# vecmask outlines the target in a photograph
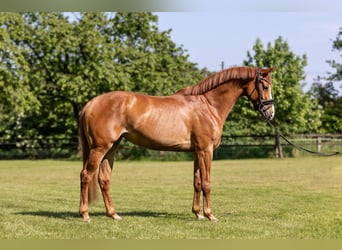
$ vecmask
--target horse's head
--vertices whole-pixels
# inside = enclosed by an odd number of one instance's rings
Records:
[[[256,77],[246,85],[246,93],[249,99],[253,102],[255,109],[259,111],[266,120],[272,120],[275,114],[274,101],[272,98],[271,89],[271,85],[272,81],[270,76],[270,72],[275,68],[269,68],[263,69],[259,68],[257,72]]]

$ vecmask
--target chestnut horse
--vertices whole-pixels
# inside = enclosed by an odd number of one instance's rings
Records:
[[[115,209],[110,193],[110,179],[114,161],[114,157],[121,139],[125,138],[133,143],[150,149],[168,151],[186,151],[194,153],[194,191],[192,211],[199,220],[206,217],[211,221],[217,221],[212,212],[210,204],[210,176],[213,153],[220,143],[224,123],[237,100],[243,95],[247,96],[264,118],[270,121],[274,116],[275,111],[271,91],[271,80],[270,73],[274,68],[261,69],[249,67],[233,67],[212,75],[193,86],[181,90],[170,96],[150,96],[128,92],[116,91],[103,94],[94,98],[85,105],[80,116],[79,127],[79,133],[83,154],[83,168],[80,174],[81,189],[80,194],[80,213],[85,221],[90,221],[88,210],[88,203],[94,201],[98,182],[101,190],[106,209],[106,215],[116,220],[121,220]],[[200,211],[200,202],[201,192],[203,192],[203,207],[204,217]]]

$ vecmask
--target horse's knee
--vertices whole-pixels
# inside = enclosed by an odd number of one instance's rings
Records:
[[[203,181],[202,184],[202,190],[204,194],[204,195],[209,194],[210,194],[211,187],[210,186],[210,182],[208,181]]]
[[[80,179],[82,184],[83,183],[85,184],[90,182],[92,178],[91,174],[89,174],[89,172],[85,169],[83,169],[80,174]]]
[[[199,169],[198,168],[196,172],[195,170],[194,179],[193,186],[195,191],[197,192],[201,192],[202,188],[201,178]]]
[[[196,192],[200,192],[202,190],[202,186],[200,181],[194,181],[194,189]]]

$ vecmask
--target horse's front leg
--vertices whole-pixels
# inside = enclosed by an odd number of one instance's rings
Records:
[[[202,189],[201,182],[201,175],[200,170],[198,164],[198,160],[197,162],[195,157],[194,168],[194,184],[193,182],[194,187],[194,191],[193,204],[192,211],[196,216],[198,220],[200,220],[204,219],[204,217],[200,212],[200,198]]]
[[[201,187],[203,194],[203,208],[205,217],[206,217],[211,221],[217,221],[217,218],[213,215],[210,204],[210,194],[211,190],[210,179],[211,167],[213,154],[213,150],[209,148],[209,149],[199,151],[195,153],[198,164],[198,166],[200,173],[201,183]]]

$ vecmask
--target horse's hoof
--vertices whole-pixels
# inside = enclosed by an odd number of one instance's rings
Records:
[[[215,216],[211,215],[207,217],[209,218],[208,219],[212,222],[218,222],[218,220]]]
[[[204,220],[205,217],[203,215],[199,214],[196,215],[197,220],[200,220],[198,221],[203,220]]]
[[[89,218],[84,218],[83,221],[84,222],[90,223],[91,221],[92,220],[88,217]]]
[[[118,214],[114,214],[112,217],[113,219],[117,221],[121,221],[122,220],[122,216],[121,218]]]

